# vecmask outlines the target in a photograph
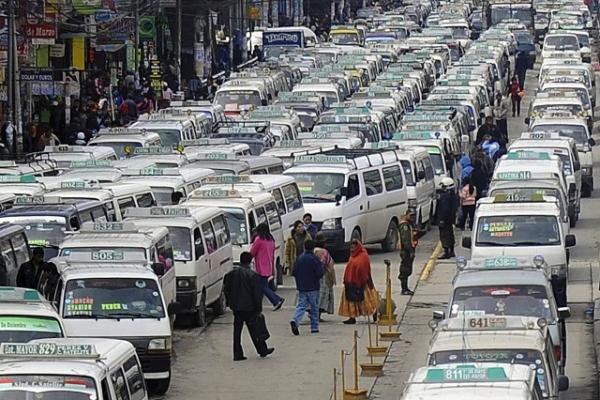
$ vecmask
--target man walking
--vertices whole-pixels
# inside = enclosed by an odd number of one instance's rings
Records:
[[[22,264],[19,269],[16,280],[17,286],[20,287],[33,289],[37,289],[37,277],[42,265],[44,261],[44,249],[41,247],[35,247],[33,250],[32,257],[30,260]]]
[[[292,319],[290,323],[292,332],[295,336],[299,335],[299,331],[298,327],[301,320],[307,309],[310,307],[310,315],[311,333],[319,333],[319,309],[320,287],[320,280],[324,273],[324,268],[319,258],[314,253],[315,243],[312,239],[304,242],[304,251],[297,259],[294,265],[293,274],[298,292],[298,303]]]
[[[520,90],[524,90],[524,86],[526,75],[526,73],[530,63],[528,55],[522,51],[518,52],[515,63],[515,74],[518,78],[518,82],[520,87]]]
[[[455,244],[454,229],[454,225],[456,218],[456,212],[458,205],[457,197],[454,191],[454,179],[447,177],[442,179],[441,184],[441,188],[442,192],[437,202],[438,206],[439,229],[440,239],[444,252],[438,259],[447,259],[455,257],[454,248]]]
[[[263,293],[258,281],[258,276],[251,268],[252,255],[246,251],[240,254],[240,264],[224,276],[224,291],[226,298],[227,305],[231,308],[234,314],[233,349],[234,361],[246,360],[241,343],[241,335],[244,323],[246,325],[253,343],[259,355],[263,358],[272,353],[275,349],[267,347],[266,341],[257,337],[258,333],[258,318],[262,310],[262,303]]]
[[[413,227],[410,212],[407,211],[404,215],[401,216],[399,229],[400,237],[400,244],[401,248],[400,253],[401,260],[400,269],[398,277],[401,283],[401,291],[402,295],[413,295],[414,293],[408,286],[408,279],[412,273],[416,247],[418,243],[416,236],[416,232]]]

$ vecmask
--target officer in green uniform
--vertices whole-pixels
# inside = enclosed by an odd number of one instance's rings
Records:
[[[399,275],[398,277],[401,283],[402,295],[413,295],[414,293],[408,286],[408,279],[412,273],[413,263],[415,256],[415,252],[418,242],[415,229],[413,228],[411,212],[407,212],[406,214],[402,215],[399,228],[400,242],[401,249],[400,254],[401,259]]]

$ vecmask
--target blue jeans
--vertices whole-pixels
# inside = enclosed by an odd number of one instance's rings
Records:
[[[259,277],[259,283],[264,295],[266,296],[273,306],[274,306],[280,302],[282,298],[270,289],[268,282],[268,277],[260,276]]]
[[[319,328],[319,306],[320,290],[314,291],[299,291],[298,302],[294,315],[292,319],[298,326],[307,309],[310,307],[310,313],[311,331],[317,331]]]

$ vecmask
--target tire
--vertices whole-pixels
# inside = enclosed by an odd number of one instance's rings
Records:
[[[203,291],[201,296],[200,303],[197,310],[196,311],[193,315],[193,325],[197,327],[203,327],[207,324],[206,307],[206,295],[204,291]]]
[[[226,310],[226,301],[223,289],[222,289],[218,299],[211,305],[211,307],[215,315],[221,315],[225,314]]]
[[[362,242],[362,237],[361,232],[357,229],[359,228],[354,228],[351,235],[351,241],[355,239],[357,239]]]
[[[391,252],[396,250],[398,245],[398,241],[399,231],[397,223],[394,221],[390,221],[387,229],[386,236],[382,242],[381,241],[382,250],[386,252]]]
[[[171,375],[171,371],[169,369],[169,377],[164,379],[150,380],[147,381],[147,387],[150,394],[157,395],[164,395],[168,390],[170,386]]]

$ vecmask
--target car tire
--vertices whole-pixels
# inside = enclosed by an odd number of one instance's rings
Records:
[[[213,303],[211,307],[215,315],[221,315],[225,314],[226,310],[226,301],[224,291],[222,287],[222,289],[218,299]]]
[[[197,310],[196,311],[193,315],[193,325],[197,327],[203,327],[207,324],[206,303],[206,295],[204,291],[203,291],[201,296],[200,303]]]
[[[147,387],[150,394],[155,395],[159,395],[157,396],[163,395],[167,392],[170,386],[171,375],[171,371],[169,369],[169,377],[164,379],[148,380],[147,383]]]
[[[398,245],[399,237],[399,231],[398,226],[396,222],[392,220],[389,224],[387,229],[386,236],[381,243],[382,249],[385,252],[391,252],[396,250]]]

